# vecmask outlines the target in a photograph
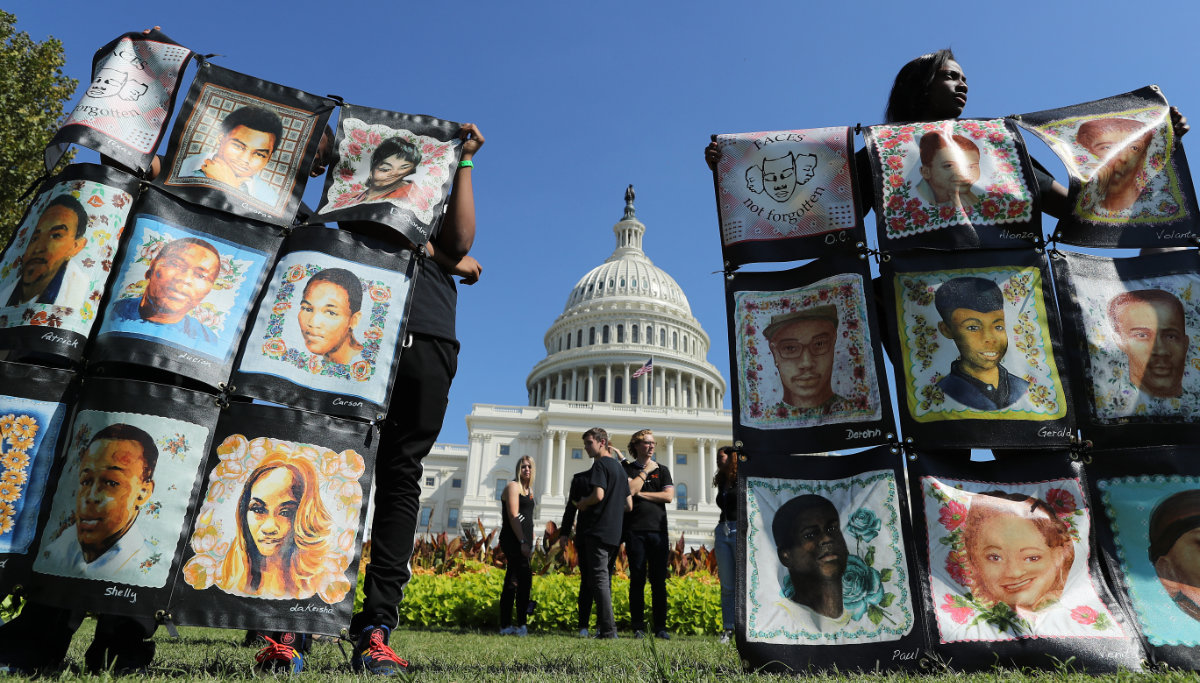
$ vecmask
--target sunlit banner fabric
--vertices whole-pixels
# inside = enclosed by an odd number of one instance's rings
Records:
[[[348,232],[318,227],[297,228],[288,239],[257,311],[255,321],[239,358],[233,384],[237,394],[334,415],[378,419],[385,415],[403,337],[416,267],[411,251],[395,248]]]
[[[111,276],[118,241],[139,188],[135,178],[114,168],[90,164],[70,165],[60,174],[44,182],[0,260],[0,348],[29,350],[75,360],[82,358],[85,343],[96,320],[102,298]]]
[[[405,114],[346,104],[341,110],[335,144],[338,162],[329,170],[314,220],[329,221],[371,221],[390,226],[415,245],[424,245],[440,222],[461,153],[460,124],[428,116]]]
[[[1096,514],[1098,537],[1119,596],[1123,598],[1136,626],[1140,629],[1152,664],[1195,670],[1200,666],[1200,566],[1195,561],[1195,549],[1200,527],[1200,451],[1190,447],[1094,451],[1087,470],[1095,504],[1104,514]]]
[[[1200,272],[1200,260],[1194,250],[1117,259],[1058,251],[1052,258],[1069,344],[1068,353],[1077,374],[1073,382],[1083,434],[1105,448],[1193,443],[1200,434]]]
[[[785,261],[817,256],[832,246],[852,246],[864,239],[858,200],[852,151],[853,133],[849,127],[828,128],[718,135],[715,140],[721,151],[721,158],[714,172],[723,249],[727,267],[755,261]]]
[[[1063,161],[1070,175],[1072,214],[1059,220],[1055,238],[1067,243],[1098,247],[1145,247],[1180,245],[1193,246],[1198,236],[1198,211],[1190,173],[1182,146],[1176,140],[1165,97],[1154,85],[1133,92],[1073,106],[1020,115],[1019,124],[1043,139]]]
[[[0,361],[0,492],[0,589],[6,590],[26,577],[32,557],[32,546],[39,521],[45,490],[54,465],[60,434],[67,412],[73,374],[67,371]]]
[[[1142,652],[1133,630],[1102,579],[1092,542],[1092,518],[1079,465],[1071,461],[1067,451],[1034,451],[991,462],[957,462],[920,451],[908,466],[915,521],[925,548],[919,553],[926,609],[930,611],[931,640],[942,659],[963,670],[989,669],[996,665],[1053,669],[1066,660],[1091,673],[1138,668]]]
[[[172,610],[180,624],[335,634],[348,625],[353,606],[362,541],[361,534],[367,509],[363,494],[370,491],[374,464],[373,427],[364,423],[269,406],[241,404],[223,413],[213,451],[206,464],[203,497],[190,538],[188,554],[172,600]]]
[[[736,273],[726,280],[731,362],[734,372],[735,438],[754,451],[815,452],[888,443],[896,438],[883,364],[874,297],[866,262],[845,254],[827,257],[793,270],[775,273]]]
[[[776,459],[767,452],[750,453],[737,472],[744,492],[739,527],[739,613],[743,616],[738,653],[754,669],[805,671],[810,668],[848,670],[905,670],[919,667],[926,644],[911,542],[911,526],[899,456],[884,447],[844,457],[802,456]]]
[[[131,220],[127,238],[90,360],[94,362],[121,362],[151,366],[188,376],[216,388],[227,380],[252,307],[283,239],[281,229],[184,203],[151,187],[143,196]]]
[[[93,60],[92,79],[79,101],[45,150],[46,169],[52,169],[72,142],[92,149],[112,158],[127,168],[142,172],[149,168],[174,106],[180,78],[192,52],[155,29],[146,34],[126,33],[98,50]]]
[[[212,396],[175,387],[123,379],[89,379],[73,416],[47,522],[38,540],[29,596],[39,602],[102,613],[152,617],[167,604],[201,477],[201,470],[219,410]]]
[[[297,211],[322,134],[335,102],[203,62],[173,129],[162,171],[155,184],[186,200],[237,215],[281,226],[290,225]]]
[[[983,250],[953,253],[925,250],[899,254],[880,266],[894,350],[899,353],[896,373],[903,405],[900,410],[902,432],[921,448],[960,448],[1053,447],[1068,444],[1073,428],[1073,412],[1063,363],[1057,306],[1052,296],[1045,256],[1032,250]]]
[[[920,247],[954,248],[959,247],[1018,248],[1041,242],[1040,200],[1023,140],[1015,126],[1003,119],[963,120],[871,126],[864,133],[873,179],[879,242],[881,249]]]

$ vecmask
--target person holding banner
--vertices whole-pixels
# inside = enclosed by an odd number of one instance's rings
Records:
[[[461,126],[462,152],[444,219],[426,247],[432,257],[418,259],[419,275],[415,279],[403,353],[399,356],[389,411],[383,424],[375,475],[375,509],[372,528],[372,560],[365,571],[363,606],[351,621],[350,633],[358,638],[351,661],[353,670],[380,676],[407,672],[409,665],[387,643],[398,621],[397,606],[412,572],[409,566],[418,518],[423,458],[429,453],[443,423],[449,390],[457,368],[458,347],[454,328],[457,293],[454,276],[459,276],[463,284],[474,284],[483,269],[469,253],[475,238],[475,211],[472,182],[473,158],[485,141],[477,126],[469,123]],[[340,226],[398,242],[398,234],[375,224]]]

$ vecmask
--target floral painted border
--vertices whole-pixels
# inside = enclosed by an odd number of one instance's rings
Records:
[[[10,413],[0,416],[0,488],[0,535],[10,533],[14,528],[17,511],[15,504],[23,495],[30,475],[31,451],[34,447],[37,434],[41,428],[36,417],[26,413]]]
[[[742,424],[762,429],[781,429],[879,419],[881,413],[878,380],[875,373],[874,350],[869,331],[868,319],[861,275],[846,273],[824,279],[807,286],[779,292],[741,291],[735,293],[736,317],[734,322],[737,338],[738,378],[740,394],[740,419]],[[851,404],[851,408],[831,414],[799,414],[782,403],[782,388],[767,341],[762,333],[772,316],[802,310],[822,305],[836,305],[839,319],[833,375],[834,389]]]
[[[391,297],[391,289],[385,282],[360,280],[364,285],[365,293],[371,302],[370,314],[364,334],[363,349],[359,360],[351,364],[343,364],[325,360],[322,356],[301,349],[289,348],[283,338],[283,330],[286,317],[297,289],[296,283],[323,271],[324,267],[313,264],[294,264],[284,274],[268,322],[262,352],[268,358],[282,361],[299,369],[316,374],[364,382],[370,380],[376,372],[376,361],[381,349],[381,343]]]
[[[212,470],[206,495],[200,508],[190,542],[195,554],[183,567],[183,579],[196,590],[204,590],[214,585],[221,577],[222,563],[230,548],[229,539],[236,529],[225,529],[231,507],[236,512],[237,502],[249,476],[265,458],[279,454],[287,458],[308,460],[315,468],[320,479],[319,494],[334,520],[329,539],[332,543],[322,568],[323,572],[314,582],[316,595],[328,605],[340,603],[354,588],[345,574],[355,556],[359,517],[363,502],[363,490],[359,480],[367,469],[363,457],[353,449],[338,452],[319,446],[263,437],[250,439],[240,434],[232,434],[215,449],[219,462]]]
[[[957,225],[997,225],[1027,222],[1033,218],[1032,195],[1021,172],[1016,138],[1001,119],[969,120],[874,126],[867,129],[866,143],[876,154],[882,167],[882,219],[886,237],[896,239]],[[984,188],[986,195],[974,206],[931,205],[917,195],[914,176],[919,178],[920,158],[918,148],[919,136],[935,131],[968,137],[980,148],[981,166],[991,166],[991,173],[982,175],[980,181],[991,180]]]
[[[747,613],[746,636],[748,640],[804,643],[845,644],[849,642],[881,642],[899,639],[911,631],[914,621],[909,590],[905,548],[901,535],[896,483],[892,470],[865,473],[841,480],[815,481],[747,478]],[[769,606],[759,603],[758,596],[762,580],[761,571],[778,571],[778,560],[768,563],[756,561],[763,557],[776,557],[775,543],[760,528],[769,528],[770,521],[761,509],[759,499],[762,494],[776,495],[787,492],[795,495],[846,492],[867,488],[879,482],[886,486],[886,496],[872,507],[886,512],[883,520],[872,510],[861,506],[847,516],[843,531],[855,541],[843,579],[843,604],[851,623],[834,633],[788,632],[781,628],[762,630],[756,626]],[[880,548],[894,552],[894,562],[888,567],[875,567]]]
[[[1057,419],[1065,416],[1067,409],[1064,390],[1053,354],[1040,269],[1032,266],[996,266],[990,267],[904,273],[895,274],[896,306],[905,377],[905,389],[914,421],[923,422],[946,419],[973,419],[1038,420]],[[1018,353],[1026,372],[1013,372],[1014,363],[1005,368],[1029,382],[1028,400],[1022,399],[1026,406],[987,412],[964,407],[956,409],[946,405],[947,398],[937,385],[957,355],[953,342],[942,337],[937,325],[941,318],[934,306],[935,290],[950,279],[964,276],[984,277],[998,282],[1005,301],[1005,315],[1011,332],[1008,358],[1013,358],[1013,349]]]

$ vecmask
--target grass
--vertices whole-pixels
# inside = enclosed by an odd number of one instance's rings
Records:
[[[614,641],[583,640],[567,634],[535,634],[522,638],[456,630],[414,631],[401,629],[390,639],[394,649],[414,665],[413,681],[567,681],[574,683],[625,681],[680,683],[695,681],[795,681],[795,676],[743,672],[734,645],[721,645],[713,636],[676,636],[670,641],[621,639]],[[162,628],[156,636],[158,651],[153,667],[144,675],[121,680],[233,680],[256,678],[252,668],[255,649],[241,646],[242,631],[181,627],[179,640],[170,639]],[[1012,680],[1070,682],[1153,680],[1168,683],[1196,680],[1194,673],[1126,674],[1093,677],[1069,672],[1022,673],[1002,670],[972,676],[972,683],[1008,683]],[[350,672],[346,659],[334,641],[315,642],[304,673],[289,680],[361,680]],[[961,676],[946,673],[926,676],[874,675],[825,673],[811,676],[811,681],[919,681],[923,683],[958,683]],[[88,619],[75,637],[67,662],[68,668],[56,677],[62,680],[105,679],[82,673],[82,655],[91,639],[94,622]]]

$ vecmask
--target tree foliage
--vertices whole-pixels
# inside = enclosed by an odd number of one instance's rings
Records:
[[[51,36],[41,43],[33,41],[27,33],[15,31],[16,16],[0,9],[0,245],[4,244],[20,220],[27,204],[19,199],[28,186],[44,173],[44,149],[56,131],[63,116],[65,101],[72,97],[78,82],[65,76],[61,69],[65,62],[62,43]],[[64,163],[69,161],[69,156],[64,156]]]

